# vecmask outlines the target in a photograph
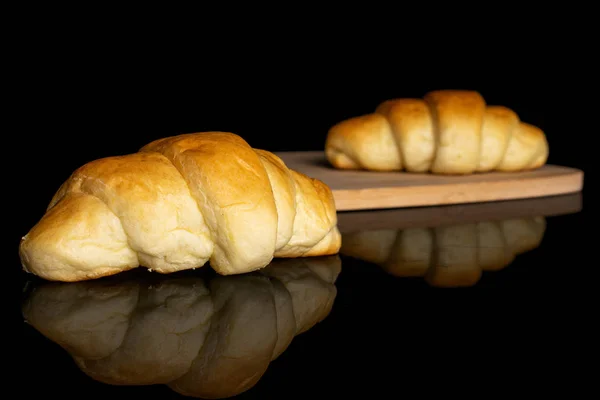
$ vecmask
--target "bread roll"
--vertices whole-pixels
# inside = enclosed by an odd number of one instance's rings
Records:
[[[332,166],[339,169],[359,169],[375,171],[403,171],[419,173],[448,174],[466,174],[495,171],[511,172],[535,169],[545,164],[550,153],[545,133],[539,128],[521,121],[517,114],[507,107],[488,105],[477,91],[439,90],[427,93],[422,99],[403,98],[384,101],[372,113],[347,119],[336,124],[328,131],[325,147],[326,156]]]
[[[22,238],[19,251],[24,270],[48,280],[72,282],[97,278],[143,266],[160,273],[168,273],[201,267],[209,261],[212,268],[221,275],[241,274],[263,268],[274,258],[330,255],[337,253],[341,244],[334,201],[331,190],[324,183],[287,168],[281,159],[269,152],[252,148],[239,135],[223,132],[203,132],[164,138],[148,144],[137,153],[95,160],[77,169],[55,194],[41,220]]]
[[[34,284],[23,305],[23,314],[26,321],[38,331],[64,348],[82,371],[94,380],[112,385],[145,385],[164,384],[182,395],[204,398],[225,398],[237,395],[253,387],[263,375],[272,361],[288,348],[294,337],[309,329],[328,315],[337,293],[335,286],[341,263],[338,255],[297,260],[279,260],[260,271],[238,276],[208,276],[195,272],[187,276],[171,275],[139,275],[134,271],[109,278],[77,283],[45,282]],[[308,296],[312,301],[302,301]]]

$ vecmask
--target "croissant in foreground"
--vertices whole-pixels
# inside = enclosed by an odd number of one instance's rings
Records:
[[[328,132],[325,147],[326,157],[332,166],[339,169],[361,169],[375,171],[400,171],[441,174],[466,174],[495,171],[512,172],[535,169],[545,165],[549,154],[549,148],[545,133],[537,127],[521,121],[518,115],[510,109],[502,106],[487,105],[483,97],[476,91],[440,90],[427,93],[423,99],[393,99],[382,102],[373,113],[347,119],[336,124]]]
[[[270,152],[253,148],[239,136],[224,132],[202,132],[168,137],[149,143],[136,153],[95,160],[77,169],[55,194],[42,218],[21,241],[19,251],[24,270],[48,280],[65,281],[87,280],[115,274],[141,266],[160,273],[168,273],[201,267],[210,261],[210,266],[221,275],[240,274],[264,268],[274,257],[283,258],[329,255],[338,253],[341,243],[334,201],[330,188],[322,182],[287,168],[283,161]]]

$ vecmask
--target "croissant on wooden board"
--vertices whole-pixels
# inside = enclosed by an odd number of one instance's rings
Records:
[[[401,277],[423,277],[429,285],[436,287],[452,287],[473,286],[480,280],[483,271],[498,271],[511,264],[517,256],[538,247],[543,239],[546,227],[545,217],[530,217],[509,219],[501,221],[488,221],[424,228],[388,229],[347,233],[343,233],[341,254],[363,260],[377,265],[391,275]]]
[[[339,251],[341,241],[333,195],[329,187],[322,182],[287,168],[283,161],[270,152],[252,148],[241,136],[225,132],[201,132],[168,137],[151,142],[133,154],[104,158],[90,162],[76,170],[55,194],[42,218],[21,240],[19,250],[23,269],[48,280],[75,281],[98,278],[142,266],[162,274],[201,267],[209,261],[212,268],[221,275],[240,274],[263,268],[274,258],[304,257],[335,254]]]
[[[341,269],[341,261],[338,255],[292,259],[279,259],[259,271],[243,275],[225,276],[202,274],[148,275],[141,279],[135,271],[104,279],[72,283],[41,281],[30,286],[21,312],[30,326],[67,351],[81,370],[94,380],[111,385],[167,385],[176,392],[186,396],[204,398],[227,398],[249,390],[259,381],[272,362],[288,348],[295,337],[315,326],[329,315],[337,295],[335,283]]]
[[[419,173],[448,174],[468,174],[493,171],[512,172],[535,169],[545,165],[549,154],[549,148],[545,133],[539,128],[522,121],[514,111],[504,106],[487,105],[481,94],[475,91],[457,90],[440,90],[428,92],[422,99],[405,98],[386,100],[377,106],[375,112],[347,119],[336,124],[328,130],[325,146],[326,157],[333,167],[339,169],[358,169],[374,171],[403,171]]]

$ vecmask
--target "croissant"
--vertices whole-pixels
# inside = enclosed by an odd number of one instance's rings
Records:
[[[422,277],[430,285],[436,287],[457,287],[472,286],[479,282],[483,271],[499,271],[512,263],[516,256],[537,248],[543,239],[546,227],[545,217],[530,217],[528,218],[514,218],[501,221],[486,221],[443,226],[432,228],[409,228],[398,230],[394,229],[343,233],[341,254],[363,260],[379,266],[390,275],[401,277]]]
[[[73,283],[41,282],[30,284],[22,309],[23,316],[31,327],[67,351],[81,371],[94,380],[111,385],[168,385],[173,391],[187,396],[205,398],[227,398],[247,391],[259,381],[273,361],[289,347],[295,337],[311,328],[328,316],[337,295],[335,283],[341,269],[341,261],[338,255],[323,257],[277,260],[262,270],[244,275],[224,276],[196,273],[185,275],[156,275],[136,276],[137,270],[107,279]]]
[[[142,147],[137,153],[100,159],[88,163],[76,170],[58,189],[42,218],[21,240],[19,250],[23,270],[48,280],[65,281],[81,281],[111,275],[141,266],[160,273],[168,273],[201,267],[208,262],[217,273],[224,275],[245,273],[263,268],[275,257],[285,258],[337,254],[341,244],[333,195],[329,187],[322,182],[290,169],[275,155],[265,150],[253,149],[241,136],[225,132],[204,132],[178,135],[157,140]]]
[[[483,97],[477,91],[439,90],[427,93],[423,99],[406,98],[387,100],[377,106],[375,112],[347,119],[332,126],[328,131],[325,146],[326,157],[332,166],[339,169],[359,169],[375,171],[401,171],[440,174],[466,174],[495,171],[511,172],[535,169],[545,164],[550,153],[545,133],[539,128],[521,121],[515,112],[504,106],[487,105]]]

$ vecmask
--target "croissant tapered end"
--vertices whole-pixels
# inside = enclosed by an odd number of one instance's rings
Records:
[[[495,171],[513,172],[539,168],[546,163],[549,151],[545,134],[541,129],[520,121],[517,114],[506,107],[487,105],[483,97],[477,91],[455,90],[438,90],[427,93],[422,99],[390,99],[379,104],[373,113],[347,119],[336,124],[328,132],[325,147],[326,156],[332,166],[339,169],[359,169],[375,171],[402,171],[441,174],[466,174]]]
[[[545,135],[543,131],[537,127],[526,123],[520,122],[514,131],[503,158],[496,169],[500,171],[505,171],[509,172],[535,169],[541,167],[546,163],[549,153],[549,146]]]
[[[102,201],[95,197],[79,192],[65,197],[45,214],[21,241],[19,251],[24,270],[45,279],[69,282],[98,278],[118,273],[138,266],[137,254],[129,247],[127,237],[119,220]]]
[[[98,278],[141,266],[160,273],[168,273],[201,267],[208,262],[219,274],[226,275],[245,273],[263,268],[275,257],[294,257],[336,254],[341,246],[332,192],[324,183],[288,169],[281,159],[269,152],[251,148],[239,135],[223,132],[206,132],[180,135],[155,141],[143,147],[138,153],[95,160],[77,169],[55,194],[44,216],[21,241],[19,250],[24,270],[49,280],[74,281]]]
[[[378,114],[368,114],[343,121],[333,126],[329,131],[325,147],[325,152],[329,162],[337,168],[344,169],[367,169],[379,171],[388,171],[400,169],[399,154],[396,149],[390,125],[384,117]]]

